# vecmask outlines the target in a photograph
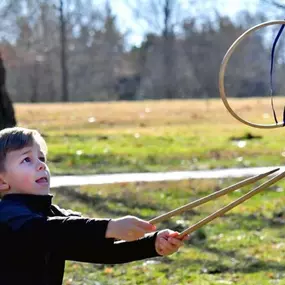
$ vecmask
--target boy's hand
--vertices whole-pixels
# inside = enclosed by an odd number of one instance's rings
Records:
[[[127,216],[122,218],[114,219],[110,220],[106,231],[106,238],[113,238],[122,240],[131,241],[136,240],[144,236],[145,234],[156,230],[156,227],[148,222],[133,216]]]
[[[169,230],[163,230],[159,232],[158,232],[155,243],[155,248],[158,254],[164,256],[169,255],[177,251],[182,245],[184,240],[190,239],[188,235],[187,235],[181,240],[176,237],[180,234],[176,232]]]

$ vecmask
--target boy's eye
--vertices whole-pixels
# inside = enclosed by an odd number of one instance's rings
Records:
[[[39,160],[43,162],[46,162],[46,158],[44,157],[39,157]]]
[[[28,157],[27,157],[23,159],[23,162],[27,162],[26,163],[31,161],[32,160]]]

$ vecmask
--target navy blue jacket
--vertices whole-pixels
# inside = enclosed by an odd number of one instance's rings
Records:
[[[112,239],[105,238],[105,234],[109,219],[95,219],[85,218],[72,211],[61,209],[57,206],[52,204],[52,195],[42,196],[23,194],[10,194],[5,196],[0,203],[0,238],[1,242],[0,253],[0,285],[7,285],[25,284],[34,285],[57,285],[62,284],[63,276],[64,272],[65,260],[69,260],[93,263],[108,264],[112,264],[123,263],[158,256],[154,246],[156,234],[131,242],[116,242]]]

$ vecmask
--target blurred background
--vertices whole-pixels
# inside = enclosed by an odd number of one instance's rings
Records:
[[[129,100],[191,98],[211,98],[218,97],[218,74],[220,64],[225,53],[235,39],[252,26],[267,20],[283,19],[285,15],[285,5],[282,1],[264,0],[243,0],[237,1],[211,0],[25,0],[2,0],[0,4],[1,25],[0,30],[0,49],[7,72],[7,89],[13,102],[50,102]],[[239,46],[238,50],[229,62],[226,81],[231,97],[268,96],[269,86],[270,52],[273,41],[281,25],[266,28],[256,32]],[[281,92],[284,87],[284,57],[281,52],[285,42],[281,39],[278,44],[275,64],[276,77],[275,81],[276,93]]]

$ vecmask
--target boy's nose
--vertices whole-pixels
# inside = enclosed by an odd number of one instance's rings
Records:
[[[46,165],[43,161],[39,160],[38,161],[38,165],[37,166],[38,170],[42,170],[46,169]]]

